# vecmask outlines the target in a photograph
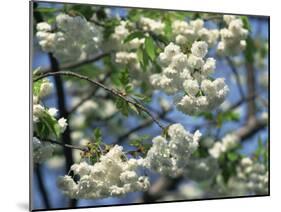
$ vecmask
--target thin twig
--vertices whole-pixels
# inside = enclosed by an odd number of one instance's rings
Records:
[[[98,88],[93,89],[87,96],[86,96],[78,103],[69,111],[69,114],[71,114],[76,111],[79,107],[93,96],[95,95],[98,90]],[[99,82],[103,84],[109,76],[109,72],[101,81],[102,82]]]
[[[82,151],[87,152],[89,151],[88,147],[84,146],[77,146],[69,144],[67,144],[60,142],[50,139],[45,139],[41,140],[44,142],[48,142],[50,143],[59,145],[65,148],[69,148],[78,150]]]
[[[149,116],[150,116],[153,121],[162,129],[166,128],[156,119],[155,118],[150,111],[149,111],[143,106],[138,103],[131,100],[118,91],[107,87],[103,84],[97,81],[91,79],[86,76],[78,74],[73,72],[67,71],[61,71],[59,72],[46,73],[34,79],[34,83],[35,82],[41,79],[51,76],[61,75],[70,76],[85,80],[97,86],[102,88],[114,96],[116,96],[120,98],[128,103],[133,105],[134,106],[138,109],[144,112]]]
[[[243,90],[241,81],[237,70],[235,66],[233,61],[232,61],[230,57],[226,56],[228,57],[225,57],[235,77],[238,87],[241,97],[241,98],[245,98],[245,95]]]
[[[126,132],[122,135],[118,137],[115,143],[119,144],[123,142],[126,139],[133,133],[148,127],[149,125],[153,123],[153,121],[151,120],[147,120],[143,122],[139,125],[133,128]],[[170,109],[166,111],[162,111],[157,117],[159,119],[160,119],[166,116],[171,110],[172,109]]]

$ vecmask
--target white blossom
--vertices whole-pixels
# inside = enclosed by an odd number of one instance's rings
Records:
[[[246,43],[245,38],[246,40],[248,34],[248,30],[244,28],[243,27],[243,23],[241,19],[235,16],[229,15],[224,15],[223,18],[226,24],[227,24],[227,28],[224,28],[220,30],[220,34],[221,40],[218,44],[218,48],[217,49],[219,53],[226,55],[233,55],[237,54],[243,50],[244,50],[246,46]]]
[[[41,163],[45,161],[51,157],[53,153],[54,149],[53,145],[47,142],[40,141],[38,138],[34,137],[33,138],[32,143],[33,153],[33,157],[34,163]]]
[[[73,178],[67,175],[58,179],[58,186],[62,191],[63,193],[71,198],[80,199],[94,199],[105,198],[111,196],[118,196],[126,194],[130,192],[141,191],[147,190],[150,184],[147,177],[143,176],[139,176],[137,172],[138,167],[142,165],[142,160],[136,159],[123,159],[124,154],[122,146],[115,145],[109,152],[101,156],[100,160],[93,165],[89,165],[88,163],[82,162],[78,164],[74,164],[71,168],[75,175],[79,176],[80,178],[76,183]]]
[[[67,120],[64,118],[60,118],[58,121],[58,123],[61,129],[61,132],[64,132],[68,124],[67,125]]]
[[[156,20],[145,17],[141,17],[139,21],[140,27],[145,31],[149,31],[159,34],[163,34],[164,32],[164,30],[165,24],[160,21],[161,20]]]
[[[209,149],[209,153],[212,157],[217,159],[218,158],[223,154],[228,151],[233,149],[233,148],[237,147],[239,140],[239,139],[235,134],[231,134],[231,133],[223,137],[221,142],[219,141],[215,142],[211,148]]]
[[[100,28],[89,22],[83,17],[78,16],[72,17],[66,14],[62,13],[56,16],[56,22],[57,28],[56,32],[49,32],[49,29],[47,23],[39,23],[37,26],[37,31],[36,36],[39,40],[39,44],[45,52],[52,52],[56,58],[57,58],[62,62],[71,62],[85,59],[96,53],[98,48],[100,45],[102,40]]]
[[[230,179],[227,186],[229,190],[234,192],[237,194],[267,194],[268,192],[268,171],[264,164],[261,163],[257,161],[253,161],[251,158],[247,157],[243,157],[240,161],[240,162],[236,168],[236,172],[237,174]]]
[[[164,138],[163,136],[159,136],[155,137],[152,141],[153,145],[148,152],[144,162],[145,166],[159,173],[173,177],[178,176],[184,172],[184,169],[188,162],[188,159],[193,152],[198,148],[198,142],[201,136],[198,130],[193,135],[184,129],[184,127],[180,124],[174,124],[169,126],[168,133],[169,138]]]

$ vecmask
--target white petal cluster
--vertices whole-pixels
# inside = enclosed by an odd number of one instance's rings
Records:
[[[73,171],[75,176],[79,176],[79,180],[75,181],[71,176],[66,176],[58,178],[58,186],[62,191],[63,193],[71,198],[80,199],[93,199],[104,198],[112,196],[118,196],[126,194],[130,192],[143,191],[147,190],[150,184],[147,177],[138,175],[137,170],[138,167],[142,166],[142,159],[124,159],[124,154],[122,146],[115,145],[110,151],[101,157],[99,162],[95,163],[94,165],[90,165],[85,162],[81,162],[80,164],[75,164],[71,167],[71,171]]]
[[[198,142],[201,136],[199,130],[192,134],[185,130],[181,124],[174,124],[169,127],[168,132],[168,138],[167,139],[162,136],[155,137],[152,141],[153,144],[151,148],[148,152],[144,163],[146,167],[151,169],[161,174],[168,176],[175,177],[183,174],[185,168],[188,162],[190,156],[198,147]]]
[[[58,120],[58,124],[60,128],[61,132],[64,132],[68,124],[67,125],[67,120],[65,118],[61,118]]]
[[[119,64],[128,65],[128,64],[132,65],[137,63],[137,54],[134,52],[133,52],[119,51],[121,52],[117,52],[115,56],[115,62]]]
[[[218,78],[213,81],[207,78],[215,71],[216,63],[215,59],[211,58],[204,59],[208,50],[208,44],[204,41],[196,41],[192,44],[191,53],[187,55],[183,53],[178,45],[171,43],[165,47],[164,52],[160,53],[159,60],[163,68],[163,72],[159,74],[155,74],[151,75],[150,80],[151,83],[155,88],[160,89],[169,94],[179,94],[175,101],[178,109],[183,112],[190,115],[200,112],[212,110],[221,104],[224,100],[229,90],[223,78]]]
[[[144,39],[135,38],[132,40],[126,43],[123,43],[125,38],[132,32],[128,29],[131,28],[133,28],[133,24],[131,22],[127,21],[121,21],[119,25],[115,27],[114,32],[110,37],[109,40],[109,42],[105,44],[106,46],[106,48],[118,50],[123,51],[127,51],[131,49],[135,49],[139,47],[140,45],[144,43]]]
[[[243,27],[243,21],[238,17],[231,15],[224,15],[223,17],[225,24],[226,22],[227,28],[220,29],[220,34],[221,40],[218,44],[218,45],[217,49],[219,53],[226,55],[233,55],[237,54],[246,48],[246,39],[248,34],[248,30],[244,28]]]
[[[223,154],[228,151],[234,148],[238,145],[239,141],[239,138],[234,134],[228,134],[222,139],[221,143],[220,141],[215,142],[213,146],[209,149],[209,153],[212,157],[217,159],[218,158]]]
[[[41,163],[45,161],[51,157],[53,153],[54,149],[53,145],[49,143],[40,141],[38,138],[34,137],[33,138],[32,142],[33,150],[33,159],[34,163]]]
[[[201,40],[206,42],[210,46],[214,45],[216,43],[219,36],[219,31],[216,29],[208,29],[204,27],[204,21],[200,19],[195,19],[197,20],[190,21],[189,23],[185,21],[177,20],[174,21],[172,25],[172,30],[174,38],[176,44],[181,45],[186,45],[190,43],[192,43],[197,40]]]
[[[52,27],[48,23],[42,22],[37,24],[37,31],[36,36],[42,49],[47,52],[52,52],[56,58],[63,62],[71,62],[75,61],[82,60],[92,55],[96,52],[100,45],[102,40],[101,32],[100,28],[91,23],[87,21],[84,17],[78,16],[73,17],[62,13],[56,16],[56,25],[57,27],[56,32],[52,32]]]
[[[228,185],[230,188],[234,187],[235,189],[235,185],[240,185],[239,188],[243,191],[248,193],[246,194],[267,194],[268,192],[268,171],[265,166],[265,165],[259,162],[255,161],[248,157],[243,157],[245,158],[242,158],[239,165],[238,165],[236,170],[237,174],[235,178],[231,179],[231,180]]]
[[[139,24],[142,29],[142,30],[146,31],[150,31],[157,34],[163,34],[164,32],[164,30],[165,24],[159,20],[149,19],[151,18],[145,17],[141,17],[139,21]]]

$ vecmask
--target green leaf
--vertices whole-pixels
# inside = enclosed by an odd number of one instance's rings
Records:
[[[116,106],[120,111],[123,115],[128,116],[129,112],[129,107],[128,103],[124,100],[120,98],[119,98],[117,99],[116,100]]]
[[[120,81],[124,88],[129,82],[129,73],[127,68],[121,72],[120,77]]]
[[[253,39],[249,36],[248,37],[246,40],[246,46],[245,53],[244,51],[246,61],[248,64],[252,64],[254,61],[254,56],[256,49]]]
[[[237,154],[233,152],[228,152],[227,154],[227,158],[231,161],[235,161],[239,158],[238,154]]]
[[[102,140],[102,134],[100,128],[96,128],[94,131],[94,135],[95,141],[97,144],[100,144]]]
[[[124,39],[123,43],[126,43],[136,38],[142,38],[146,35],[141,31],[138,31],[134,32],[129,35]]]
[[[249,20],[247,16],[242,16],[241,18],[243,23],[243,27],[250,31],[251,31],[251,26]]]
[[[145,43],[144,44],[146,52],[149,57],[152,61],[155,59],[156,55],[155,53],[156,47],[152,38],[150,37],[148,37],[145,39]]]
[[[52,134],[58,138],[59,138],[60,134],[60,128],[56,119],[51,116],[47,111],[44,111],[42,115],[39,118],[39,122],[41,122],[39,126],[42,134],[40,136],[44,137],[45,138],[49,137],[50,134]]]
[[[42,83],[43,83],[43,79],[42,79],[40,80],[39,80],[33,83],[33,95],[35,96],[39,96],[40,92],[40,88]]]
[[[132,84],[130,83],[126,85],[125,88],[126,94],[129,94],[133,92],[133,88],[134,88]]]
[[[130,103],[128,104],[130,108],[130,109],[136,113],[137,114],[139,114],[140,113],[137,107],[134,105]]]
[[[53,13],[59,11],[57,8],[37,8],[36,7],[35,12],[46,13]]]

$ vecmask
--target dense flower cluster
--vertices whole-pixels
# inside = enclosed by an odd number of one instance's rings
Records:
[[[237,146],[239,142],[239,138],[234,134],[228,134],[222,139],[221,143],[220,141],[214,143],[212,147],[209,150],[209,154],[214,158],[218,158],[224,153],[236,147],[238,147]]]
[[[225,15],[224,14],[223,19],[227,26],[227,28],[224,28],[220,30],[220,34],[221,40],[218,44],[218,45],[217,49],[219,53],[227,55],[233,55],[238,53],[245,49],[246,45],[246,39],[248,34],[248,30],[244,28],[243,27],[243,21],[239,18],[235,16],[231,15]]]
[[[40,141],[38,138],[34,137],[33,137],[32,141],[33,151],[33,159],[34,163],[41,163],[45,161],[51,157],[53,153],[54,149],[53,145],[47,142]]]
[[[197,41],[192,44],[191,52],[188,56],[182,52],[180,46],[173,43],[170,43],[159,56],[159,60],[161,63],[164,70],[159,74],[153,74],[150,78],[151,83],[154,87],[162,90],[169,94],[178,94],[175,100],[178,109],[183,112],[190,115],[200,112],[212,110],[223,102],[228,92],[228,88],[223,78],[218,78],[212,81],[207,77],[215,71],[215,60],[212,58],[208,58],[204,60],[208,50],[208,46],[206,42],[202,41]]]
[[[238,190],[235,192],[240,192],[248,194],[267,194],[268,192],[268,171],[265,166],[265,165],[257,161],[253,161],[250,157],[245,157],[241,159],[240,163],[237,167],[236,172],[237,172],[236,176],[231,179],[228,184],[229,189],[234,189]]]
[[[195,132],[194,135],[185,130],[181,124],[174,124],[168,127],[168,138],[162,137],[164,136],[159,136],[155,137],[152,141],[153,145],[148,152],[145,161],[145,166],[157,172],[168,176],[175,177],[183,174],[185,168],[188,163],[188,159],[193,152],[198,148],[198,142],[201,136],[200,132],[198,131]]]
[[[128,51],[132,49],[138,48],[140,45],[144,43],[144,39],[135,38],[130,41],[126,43],[124,43],[124,39],[131,33],[131,30],[130,29],[134,28],[134,25],[129,21],[120,21],[120,23],[119,25],[115,27],[113,34],[110,36],[109,41],[104,45],[108,46],[105,48],[116,49],[114,50],[124,51]]]
[[[87,21],[84,17],[78,16],[73,17],[62,13],[56,16],[56,28],[53,27],[46,22],[42,22],[37,24],[37,31],[36,36],[42,49],[47,52],[52,52],[56,58],[57,58],[62,62],[71,62],[75,61],[82,60],[94,54],[97,50],[100,45],[102,40],[101,31],[98,27],[91,23]]]
[[[44,131],[43,138],[56,139],[56,133],[63,133],[68,125],[66,118],[61,118],[57,120],[57,114],[58,110],[55,108],[48,108],[44,107],[41,103],[41,99],[51,93],[53,85],[48,79],[44,79],[38,85],[38,90],[36,95],[33,95],[33,129],[37,136],[41,136],[42,131]],[[50,157],[51,157],[54,150],[54,146],[46,142],[41,142],[38,138],[34,137],[32,142],[33,146],[33,157],[35,163],[41,163]],[[48,134],[45,133],[46,131],[43,129],[48,129]],[[44,25],[40,25],[40,27],[45,27]],[[49,131],[52,127],[53,131]],[[55,129],[59,131],[55,133]]]
[[[198,40],[205,41],[210,46],[214,45],[216,43],[219,36],[219,31],[216,29],[208,29],[204,27],[204,21],[200,19],[199,19],[194,20],[189,22],[179,20],[175,20],[172,24],[172,30],[175,43],[179,45],[184,46],[188,44],[192,44],[194,41]]]
[[[145,31],[150,31],[157,34],[163,34],[164,32],[164,30],[165,24],[163,23],[159,20],[155,20],[147,17],[141,17],[139,21],[139,25],[142,30]]]
[[[79,199],[77,198],[86,199],[95,199],[107,197],[112,196],[118,196],[126,194],[129,192],[142,191],[147,190],[150,184],[147,177],[143,176],[139,176],[136,169],[142,165],[142,159],[124,159],[125,155],[121,146],[115,145],[109,152],[101,156],[99,162],[96,162],[94,165],[90,165],[85,162],[81,162],[80,164],[74,164],[71,168],[75,176],[79,176],[79,180],[75,182],[72,177],[67,175],[59,178],[58,183],[58,187],[62,190],[64,194],[72,198]]]

